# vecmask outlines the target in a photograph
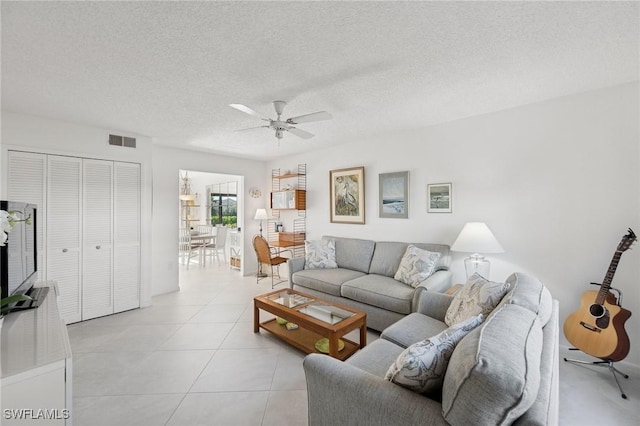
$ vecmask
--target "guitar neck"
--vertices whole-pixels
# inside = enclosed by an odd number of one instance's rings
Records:
[[[609,267],[599,291],[597,296],[596,303],[602,305],[605,301],[611,287],[611,283],[615,274],[618,265],[622,254],[622,251],[617,250],[614,254]]]

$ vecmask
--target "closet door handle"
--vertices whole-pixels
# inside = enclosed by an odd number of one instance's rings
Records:
[[[102,246],[98,245],[96,247],[97,250],[101,249],[101,247]]]
[[[61,251],[64,253],[67,253],[68,251],[69,250],[65,248]]]

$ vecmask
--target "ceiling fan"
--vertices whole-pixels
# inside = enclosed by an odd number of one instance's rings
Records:
[[[237,130],[244,131],[262,128],[269,128],[275,130],[275,135],[277,139],[282,139],[284,132],[289,132],[299,137],[306,139],[313,138],[313,134],[293,126],[302,123],[325,120],[332,118],[331,114],[325,111],[321,111],[285,119],[280,119],[286,104],[286,101],[272,101],[278,117],[274,120],[263,116],[247,106],[240,104],[230,104],[229,106],[245,113],[256,116],[270,123],[266,125]]]

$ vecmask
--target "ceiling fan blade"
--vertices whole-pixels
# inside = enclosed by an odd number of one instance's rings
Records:
[[[255,116],[268,121],[269,119],[263,116],[257,112],[250,108],[244,105],[240,104],[229,104],[229,106],[233,108],[243,112],[247,114]]]
[[[304,139],[309,139],[313,137],[314,137],[314,135],[310,133],[300,129],[294,127],[290,127],[289,126],[288,131],[295,135]]]
[[[322,111],[290,118],[286,120],[288,124],[296,124],[308,122],[318,121],[331,119],[332,115],[325,111]]]
[[[253,130],[263,128],[269,128],[268,124],[263,126],[259,126],[247,128],[243,129],[235,130],[235,132],[241,132]]]

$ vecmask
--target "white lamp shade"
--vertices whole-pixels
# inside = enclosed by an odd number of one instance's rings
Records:
[[[502,253],[504,250],[486,224],[481,222],[471,222],[466,224],[451,247],[451,251],[475,253]]]
[[[266,220],[268,219],[268,215],[267,214],[266,209],[257,209],[256,212],[254,219],[257,220]]]

